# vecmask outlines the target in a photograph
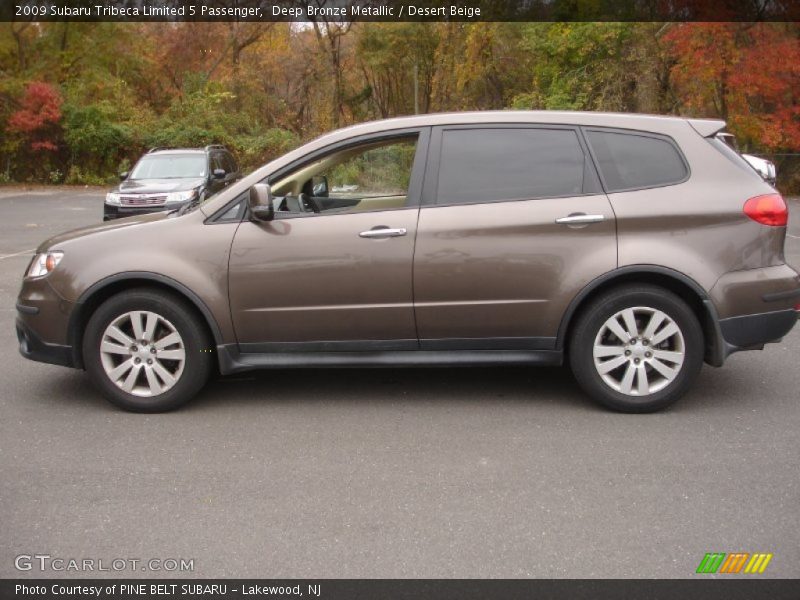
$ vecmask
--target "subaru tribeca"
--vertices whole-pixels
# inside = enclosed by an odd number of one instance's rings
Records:
[[[120,174],[121,183],[116,189],[108,193],[104,205],[104,220],[108,220],[150,212],[180,209],[193,203],[200,202],[229,185],[239,178],[239,169],[232,155],[222,145],[210,145],[200,149],[177,149],[153,148],[139,160],[131,171]]]
[[[142,215],[58,235],[40,245],[25,275],[17,303],[20,352],[30,359],[84,369],[110,402],[135,412],[175,409],[196,394],[213,372],[228,374],[259,368],[538,365],[569,364],[582,389],[609,408],[645,413],[670,405],[688,390],[704,362],[719,368],[732,352],[759,349],[782,338],[794,326],[800,306],[800,275],[783,261],[788,209],[780,195],[716,134],[726,126],[722,121],[622,114],[507,111],[416,116],[361,124],[327,134],[269,163],[208,200],[183,211]]]

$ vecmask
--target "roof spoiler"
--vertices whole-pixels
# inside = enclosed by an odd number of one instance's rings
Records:
[[[723,130],[726,126],[725,121],[714,119],[687,119],[687,121],[693,129],[694,129],[703,137],[711,137]]]

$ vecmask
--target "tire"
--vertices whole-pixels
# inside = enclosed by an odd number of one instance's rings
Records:
[[[115,295],[104,302],[90,318],[85,331],[82,348],[85,367],[94,383],[111,403],[126,410],[136,412],[163,412],[175,409],[187,402],[204,386],[212,371],[213,355],[207,331],[191,306],[177,297],[156,290],[138,288]]]
[[[704,340],[700,323],[692,310],[681,298],[665,289],[656,286],[640,284],[623,286],[608,291],[593,301],[581,312],[571,332],[568,349],[570,366],[579,385],[591,397],[612,410],[630,413],[644,413],[657,411],[674,403],[689,389],[702,366],[704,350]],[[632,338],[631,331],[638,335]]]

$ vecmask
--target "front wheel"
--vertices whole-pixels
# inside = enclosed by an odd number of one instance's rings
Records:
[[[656,411],[674,403],[688,390],[702,365],[704,344],[701,327],[695,314],[680,297],[664,289],[647,285],[633,285],[613,289],[592,302],[580,316],[573,329],[569,346],[570,365],[579,384],[590,396],[614,410],[639,413]]]
[[[83,347],[84,362],[87,372],[109,401],[124,409],[137,412],[160,412],[175,409],[190,399],[204,386],[212,369],[209,341],[204,328],[188,305],[179,299],[156,290],[137,289],[111,297],[97,309],[90,319],[85,332]]]

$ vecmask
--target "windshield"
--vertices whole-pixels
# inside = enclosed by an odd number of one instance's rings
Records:
[[[204,154],[162,154],[164,155],[145,156],[138,163],[130,175],[130,179],[175,179],[204,177],[206,173],[206,160]]]

